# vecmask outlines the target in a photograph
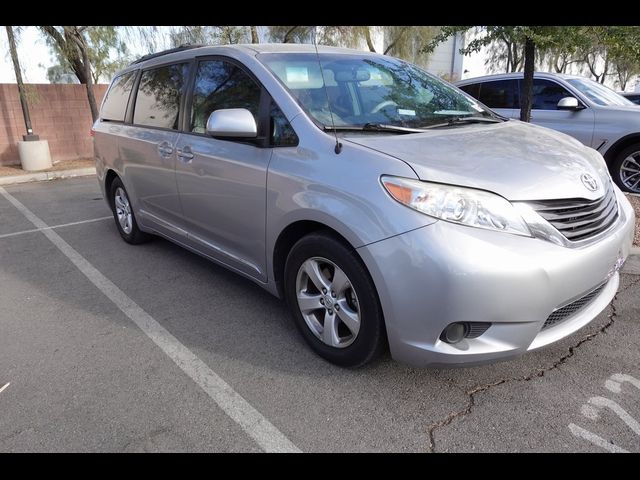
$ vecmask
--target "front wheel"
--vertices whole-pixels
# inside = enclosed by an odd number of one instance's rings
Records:
[[[285,296],[296,325],[311,348],[323,358],[337,365],[348,367],[362,366],[375,358],[383,351],[385,344],[384,322],[382,311],[373,282],[354,250],[349,248],[329,234],[315,233],[304,237],[295,244],[288,256],[285,267]]]
[[[612,166],[612,177],[615,183],[624,191],[634,193],[640,193],[640,144],[635,144],[625,149],[618,154],[614,160]]]

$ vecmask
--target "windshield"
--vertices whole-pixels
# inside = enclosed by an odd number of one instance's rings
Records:
[[[257,56],[260,61],[267,66],[297,100],[300,105],[317,123],[326,128],[332,128],[331,113],[336,127],[361,127],[374,124],[419,128],[441,124],[452,119],[477,117],[486,118],[496,118],[494,114],[470,97],[455,88],[412,65],[394,58],[352,54],[331,54],[321,53],[319,57],[322,68],[321,75],[317,54],[299,53],[282,54],[268,53]]]
[[[598,105],[606,106],[611,105],[618,105],[623,106],[634,105],[633,103],[607,87],[590,79],[581,79],[573,78],[566,81],[592,101]]]

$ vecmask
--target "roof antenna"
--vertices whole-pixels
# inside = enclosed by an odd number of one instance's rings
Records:
[[[342,144],[339,142],[335,125],[334,118],[330,103],[330,100],[324,76],[322,66],[319,55],[316,41],[317,31],[317,26],[314,26],[313,38],[313,42],[322,79],[323,83],[323,87],[326,95],[328,107],[331,119],[332,128],[335,136],[336,144],[334,150],[336,154],[340,153],[342,149]]]

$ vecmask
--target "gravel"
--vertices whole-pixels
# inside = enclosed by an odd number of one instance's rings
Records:
[[[632,205],[635,211],[636,221],[635,227],[634,244],[636,246],[640,246],[640,196],[636,195],[627,195],[628,199]]]

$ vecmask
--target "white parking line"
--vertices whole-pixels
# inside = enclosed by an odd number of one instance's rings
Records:
[[[572,423],[568,425],[568,427],[573,435],[577,437],[581,437],[602,448],[610,452],[615,453],[629,453],[628,451],[611,443],[599,436],[577,425]]]
[[[58,225],[32,229],[0,235],[0,239],[5,238],[22,235],[24,234],[42,231],[43,230],[48,230],[55,229],[77,225],[105,220],[114,218],[111,216],[106,216],[97,218],[80,221],[72,222]]]
[[[2,393],[10,384],[10,382],[7,383],[3,386],[0,388],[0,393]]]
[[[232,419],[266,452],[286,452],[293,453],[301,451],[292,442],[207,365],[177,339],[83,257],[43,221],[0,186],[0,194],[10,202],[39,230],[107,297],[158,346],[162,351],[174,361],[179,368],[204,390],[225,413]]]

